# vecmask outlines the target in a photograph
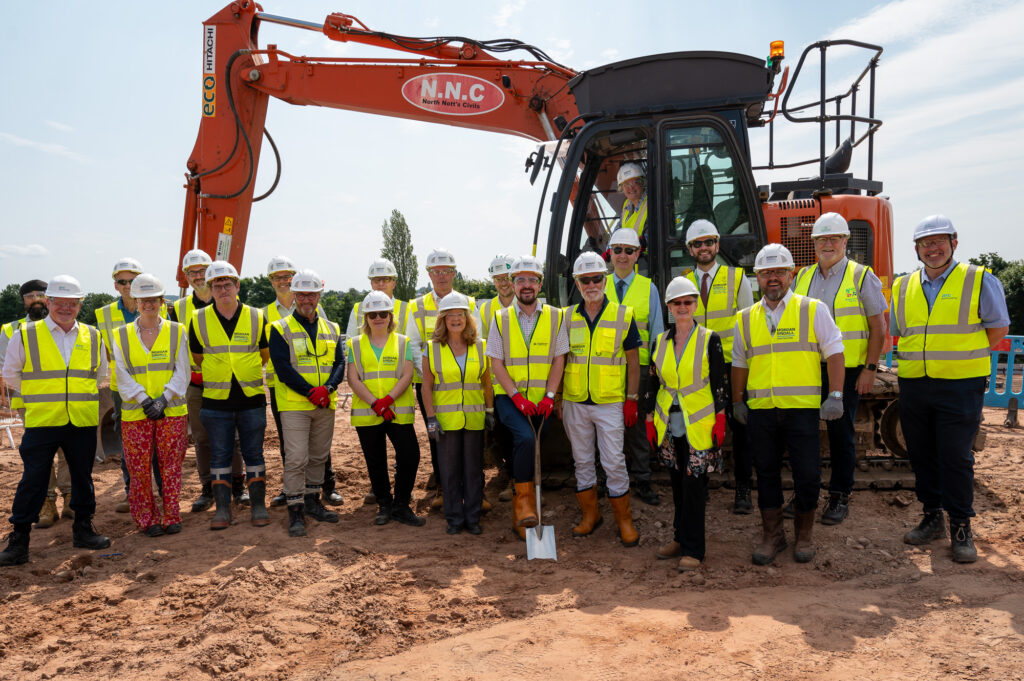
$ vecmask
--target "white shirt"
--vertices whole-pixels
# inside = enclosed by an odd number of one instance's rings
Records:
[[[162,394],[168,400],[184,397],[190,381],[191,371],[190,367],[188,342],[184,325],[179,325],[179,332],[178,353],[174,360],[175,365],[171,378],[166,385]],[[115,367],[118,391],[123,399],[141,402],[148,396],[144,387],[137,382],[127,369],[122,349],[115,344],[114,353]],[[142,340],[138,324],[134,323],[134,331],[138,340]],[[165,320],[158,318],[158,329],[162,328]]]
[[[529,343],[543,308],[543,301],[538,299],[532,315],[525,313],[516,297],[510,306],[514,308],[519,325],[525,341]],[[492,323],[487,341],[486,356],[504,361],[504,345],[497,323]],[[568,320],[563,319],[554,343],[552,357],[564,355],[569,352]]]
[[[747,275],[742,275],[740,279],[740,284],[737,303],[737,309],[741,310],[754,304],[751,285]],[[709,292],[718,270],[721,266],[717,259],[706,273],[699,266],[694,268],[694,274],[696,278],[698,291],[700,291],[704,275],[708,274],[708,283],[707,287]]]
[[[11,390],[20,390],[22,373],[25,363],[25,354],[21,339],[22,335],[20,331],[11,337],[2,371],[2,377]],[[79,324],[76,320],[69,332],[64,332],[51,317],[47,316],[43,321],[51,333],[66,366],[69,361],[78,334]],[[97,375],[97,384],[101,384],[108,374],[108,362],[100,360]],[[102,335],[99,335],[100,357],[105,357]]]
[[[830,314],[826,305],[820,303],[816,308],[816,312],[812,323],[819,347],[819,353],[823,361],[827,360],[832,355],[843,352],[842,334]],[[762,298],[757,304],[763,306],[765,312],[766,324],[771,333],[777,327],[787,304],[793,298],[793,292],[788,289],[785,295],[773,309],[766,305],[766,299]],[[746,347],[740,340],[741,336],[740,332],[741,318],[738,316],[734,331],[733,359],[732,366],[742,368],[749,368],[745,357]]]

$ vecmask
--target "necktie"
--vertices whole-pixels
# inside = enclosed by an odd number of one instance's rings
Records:
[[[624,297],[625,292],[626,288],[626,282],[623,280],[619,280],[616,285],[617,293],[619,302],[621,303]]]
[[[702,303],[705,309],[707,309],[708,297],[708,284],[709,274],[705,272],[703,274],[700,291],[700,295]]]

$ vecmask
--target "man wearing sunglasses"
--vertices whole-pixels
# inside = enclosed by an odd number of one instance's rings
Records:
[[[831,467],[828,502],[819,521],[825,525],[838,525],[848,516],[850,495],[853,489],[856,454],[854,420],[860,396],[871,394],[885,334],[883,314],[888,308],[879,279],[870,268],[848,258],[846,254],[850,231],[847,221],[837,213],[829,212],[822,215],[815,221],[811,236],[817,262],[800,270],[792,287],[796,293],[818,299],[826,304],[842,333],[844,348],[845,376],[843,387],[843,417],[827,422]]]
[[[646,436],[645,421],[646,415],[652,411],[654,394],[649,394],[650,339],[655,338],[664,331],[660,295],[650,279],[635,272],[634,268],[641,254],[640,239],[632,229],[619,229],[613,233],[609,241],[609,248],[614,271],[611,277],[606,277],[605,294],[609,299],[631,308],[642,343],[639,349],[640,380],[638,392],[640,396],[638,422],[625,430],[624,437],[625,457],[634,480],[633,490],[636,497],[648,505],[660,505],[660,497],[651,486],[651,448]]]
[[[687,230],[687,247],[695,262],[696,268],[685,275],[695,284],[699,292],[694,318],[696,323],[717,333],[721,339],[726,368],[727,383],[731,373],[732,351],[734,339],[733,331],[739,311],[753,304],[752,290],[742,268],[721,265],[718,261],[720,235],[715,225],[709,221],[701,219],[693,222]],[[746,515],[752,512],[751,492],[753,475],[745,425],[733,418],[731,406],[727,411],[729,427],[732,433],[732,450],[735,491],[733,513]],[[727,387],[727,395],[732,393]]]
[[[629,501],[629,477],[623,451],[624,431],[638,424],[639,352],[642,342],[631,308],[609,300],[605,293],[606,266],[602,256],[588,250],[579,256],[573,266],[573,276],[584,302],[565,308],[564,314],[568,323],[569,349],[564,372],[562,414],[566,432],[572,447],[577,483],[577,499],[582,512],[582,522],[572,529],[575,537],[589,535],[602,523],[602,517],[598,509],[594,453],[596,444],[606,476],[608,494],[623,545],[629,547],[638,545],[639,537],[633,523]]]

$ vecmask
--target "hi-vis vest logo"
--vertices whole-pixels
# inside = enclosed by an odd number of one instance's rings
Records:
[[[204,26],[203,55],[203,117],[215,117],[216,58],[216,26]]]
[[[792,327],[779,327],[775,332],[774,336],[776,340],[791,340],[796,338],[796,329]]]
[[[405,82],[402,87],[402,95],[411,104],[426,111],[455,116],[464,116],[485,114],[503,106],[505,96],[502,90],[494,84],[480,77],[451,73],[437,73],[414,77]]]

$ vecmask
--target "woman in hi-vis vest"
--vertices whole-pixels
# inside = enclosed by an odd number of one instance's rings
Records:
[[[478,337],[476,323],[470,312],[469,299],[461,293],[451,292],[439,301],[437,323],[423,359],[422,393],[429,437],[438,441],[438,459],[448,534],[457,534],[464,529],[474,535],[480,534],[484,479],[482,464],[484,428],[493,428],[493,392],[484,341]]]
[[[665,299],[675,323],[653,341],[651,349],[651,371],[659,382],[655,411],[647,416],[646,427],[649,441],[658,450],[670,474],[674,506],[674,540],[660,547],[655,554],[660,560],[679,556],[678,568],[680,572],[696,570],[705,558],[705,502],[708,473],[721,470],[721,447],[725,434],[726,385],[724,356],[720,336],[693,321],[699,293],[693,282],[682,276],[672,280],[666,288]]]
[[[122,400],[122,434],[125,461],[130,478],[129,499],[130,511],[135,524],[151,537],[180,532],[182,528],[179,507],[182,464],[188,442],[187,411],[185,395],[190,378],[189,351],[184,325],[162,319],[164,287],[154,275],[144,273],[137,276],[131,285],[131,295],[138,303],[139,315],[135,321],[113,331],[117,388]],[[151,482],[154,441],[162,489],[162,515],[154,500]]]

